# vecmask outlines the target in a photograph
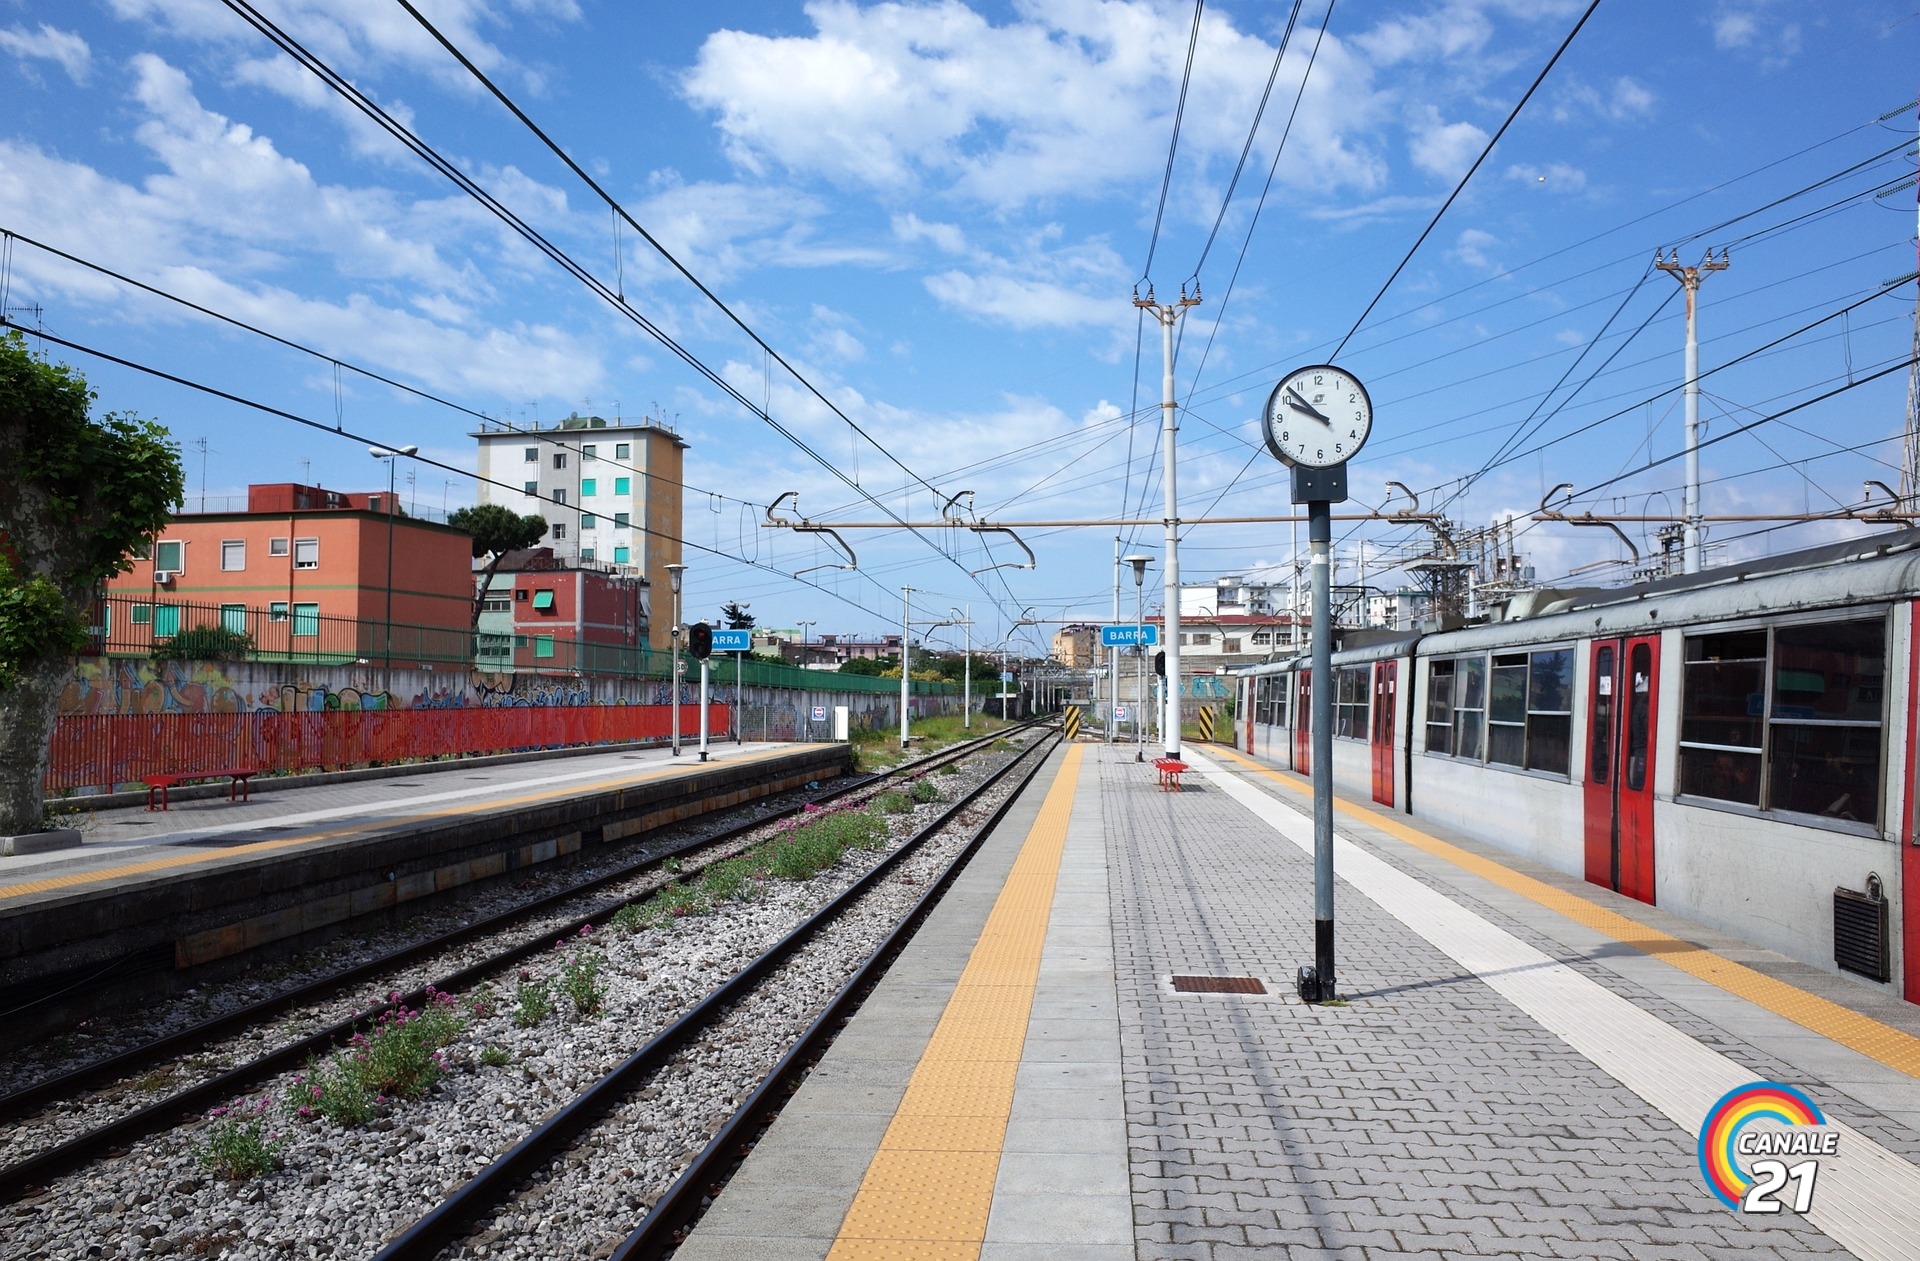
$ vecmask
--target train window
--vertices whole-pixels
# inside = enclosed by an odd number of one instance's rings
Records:
[[[1343,666],[1337,672],[1334,734],[1339,737],[1364,740],[1368,735],[1371,666]]]
[[[1878,824],[1879,815],[1880,749],[1884,683],[1884,624],[1876,621],[1776,628],[1773,640],[1772,701],[1768,711],[1768,808]]]
[[[1487,761],[1516,766],[1522,765],[1524,757],[1528,659],[1526,654],[1495,656],[1493,660],[1491,694],[1488,712]]]
[[[1456,670],[1456,699],[1454,713],[1454,756],[1477,760],[1481,758],[1486,706],[1486,658],[1472,657],[1458,660]]]
[[[1564,775],[1569,773],[1573,685],[1573,654],[1570,649],[1531,653],[1529,660],[1525,764],[1527,768]]]
[[[1644,791],[1647,776],[1652,678],[1652,654],[1649,644],[1638,643],[1630,650],[1627,675],[1627,726],[1625,755],[1626,787],[1633,791]]]
[[[1680,794],[1760,806],[1767,643],[1766,630],[1689,637],[1686,642],[1679,765]]]
[[[1608,784],[1612,769],[1615,669],[1615,648],[1609,645],[1600,647],[1596,653],[1595,672],[1595,692],[1590,733],[1590,760],[1589,779],[1596,784]]]
[[[1427,699],[1426,748],[1428,752],[1446,754],[1452,751],[1455,674],[1455,662],[1450,659],[1430,662]]]

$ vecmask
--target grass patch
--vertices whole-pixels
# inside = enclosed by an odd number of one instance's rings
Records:
[[[232,1105],[214,1108],[209,1115],[215,1120],[196,1151],[198,1162],[219,1177],[234,1181],[246,1180],[269,1172],[278,1164],[279,1154],[288,1142],[288,1137],[269,1131],[267,1121],[268,1099],[263,1097],[253,1104],[240,1101]]]
[[[631,934],[649,926],[649,919],[645,904],[635,901],[622,907],[608,921],[608,926],[621,934]]]
[[[715,863],[702,876],[700,890],[712,904],[729,901],[751,901],[758,895],[764,875],[763,867],[755,855],[749,853]]]
[[[490,1067],[506,1067],[511,1061],[511,1055],[506,1049],[493,1045],[489,1045],[480,1052],[478,1059],[481,1064]]]
[[[530,1028],[538,1024],[551,1014],[554,1008],[550,982],[524,973],[516,988],[516,1006],[513,1016],[514,1025],[523,1028]]]
[[[878,815],[865,811],[810,811],[800,817],[804,820],[761,848],[769,874],[783,879],[806,880],[833,865],[851,848],[872,849],[884,845],[889,835],[887,826]]]
[[[343,1126],[360,1126],[373,1118],[393,1098],[417,1098],[446,1074],[442,1051],[459,1034],[464,1021],[452,996],[430,991],[427,1003],[418,1012],[400,1005],[380,1016],[371,1032],[354,1035],[348,1046],[323,1060],[310,1060],[306,1073],[296,1076],[288,1102],[303,1119],[318,1116]]]
[[[923,778],[914,780],[907,793],[914,804],[930,804],[944,799],[938,785],[930,779]]]
[[[606,986],[599,978],[604,965],[604,957],[598,950],[577,946],[569,954],[562,967],[560,988],[573,1005],[577,1014],[589,1017],[600,1012],[604,1005]]]
[[[939,768],[938,773],[944,775],[959,775],[961,772],[961,766],[956,762],[951,762]]]
[[[909,814],[913,808],[913,800],[906,792],[891,790],[880,794],[873,799],[872,807],[884,814]]]

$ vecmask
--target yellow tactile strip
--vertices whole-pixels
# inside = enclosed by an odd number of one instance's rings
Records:
[[[1920,1078],[1920,1038],[1743,965],[1700,946],[1672,936],[1581,897],[1426,834],[1378,811],[1336,797],[1335,808],[1384,832],[1735,995],[1752,1002],[1829,1039],[1909,1075]],[[1209,749],[1302,795],[1310,795],[1310,788],[1233,750]]]
[[[379,821],[373,825],[365,822],[227,848],[212,854],[202,849],[172,854],[166,857],[70,873],[64,875],[0,885],[0,901],[198,864],[227,863],[236,858],[267,853],[363,833],[372,829],[385,829],[493,810],[641,784],[681,774],[681,768],[671,767],[658,771],[628,775],[503,798],[492,798]],[[729,761],[736,766],[783,755],[781,751],[751,754]],[[262,828],[273,826],[270,816],[259,821]],[[378,809],[378,803],[369,803],[369,809]]]
[[[1007,1125],[1084,748],[1071,745],[1008,876],[829,1253],[829,1261],[941,1261],[977,1258],[984,1240]]]

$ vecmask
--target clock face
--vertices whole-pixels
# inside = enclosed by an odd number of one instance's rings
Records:
[[[1270,451],[1285,464],[1315,468],[1330,468],[1350,460],[1366,442],[1372,423],[1372,406],[1365,388],[1347,371],[1328,365],[1314,365],[1295,370],[1281,379],[1268,400],[1265,418],[1265,438]]]

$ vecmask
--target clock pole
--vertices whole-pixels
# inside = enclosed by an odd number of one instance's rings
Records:
[[[1335,710],[1332,674],[1332,624],[1330,578],[1331,502],[1324,498],[1308,499],[1312,617],[1311,706],[1311,771],[1313,787],[1315,940],[1315,967],[1311,995],[1303,984],[1301,997],[1309,1001],[1330,1001],[1337,997],[1334,934],[1332,731]],[[1295,469],[1296,486],[1311,479],[1300,476],[1308,470]],[[1343,483],[1345,467],[1338,468]]]

